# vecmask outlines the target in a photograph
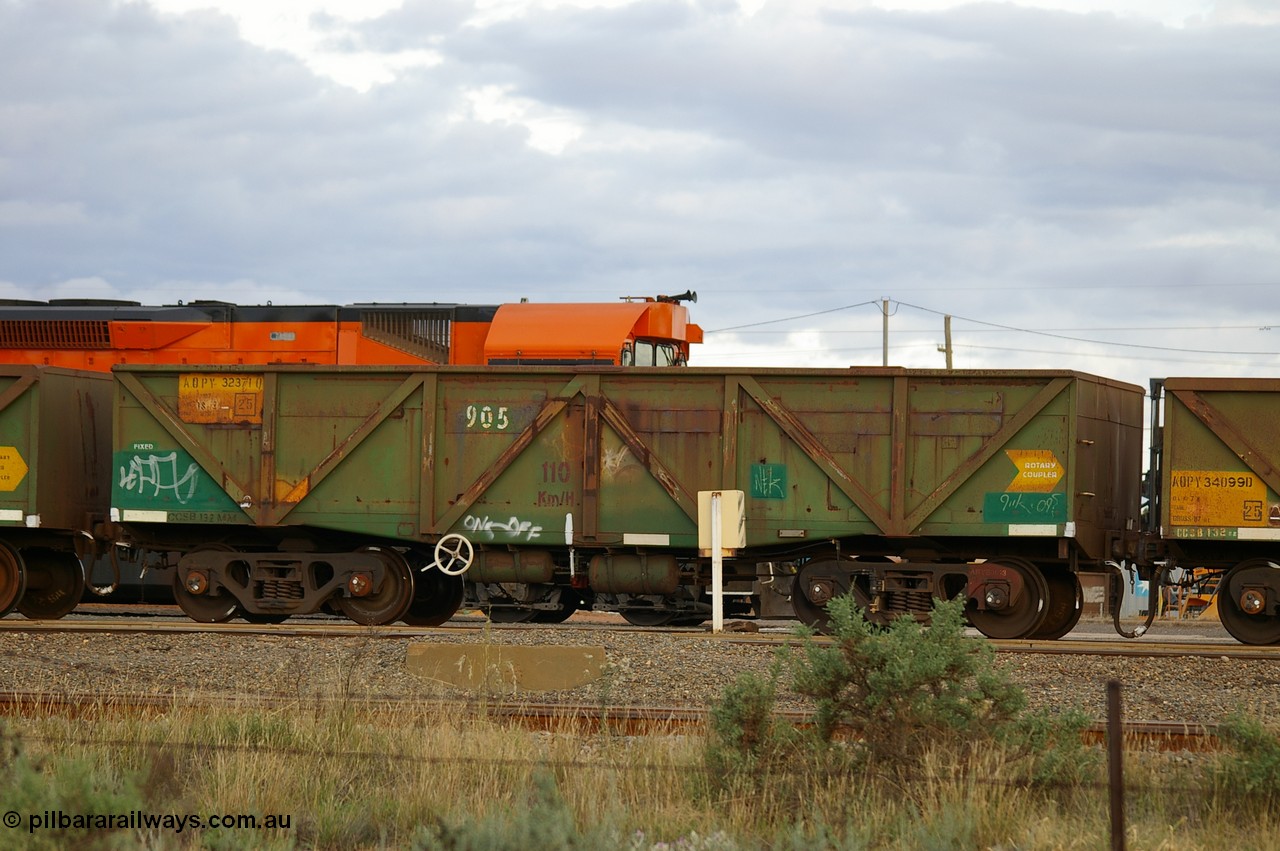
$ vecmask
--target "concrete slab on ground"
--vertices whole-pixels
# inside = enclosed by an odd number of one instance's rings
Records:
[[[605,649],[597,646],[506,646],[414,643],[407,649],[406,669],[412,674],[467,689],[490,691],[549,691],[575,688],[599,679],[605,662]]]

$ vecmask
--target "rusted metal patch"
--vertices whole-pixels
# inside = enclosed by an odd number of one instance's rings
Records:
[[[179,378],[178,413],[183,422],[195,424],[224,423],[262,424],[264,378],[262,374],[220,373],[182,374]]]

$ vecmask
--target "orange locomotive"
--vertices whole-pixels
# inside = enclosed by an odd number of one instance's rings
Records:
[[[448,304],[358,304],[343,306],[243,306],[215,301],[149,307],[133,302],[97,300],[0,301],[0,362],[107,371],[115,364],[232,364],[311,363],[330,365],[415,365],[420,364],[681,366],[688,362],[690,344],[702,342],[702,328],[690,322],[683,301],[697,301],[695,294],[624,299],[617,303],[514,303],[495,306]]]
[[[63,368],[92,373],[109,372],[115,364],[172,365],[298,364],[387,366],[432,364],[682,366],[688,361],[691,344],[703,342],[702,328],[690,322],[684,301],[696,302],[693,291],[681,295],[623,299],[617,303],[518,303],[484,306],[453,304],[357,304],[342,306],[245,306],[216,301],[157,306],[111,300],[0,301],[0,364]],[[33,566],[26,570],[26,589],[13,585],[8,603],[32,617],[57,618],[69,613],[84,592],[87,563],[104,552],[96,546],[85,552],[84,539],[74,536],[78,558],[50,565],[49,560],[63,549],[27,553]],[[127,597],[141,593],[141,585],[120,581],[119,565],[112,561],[113,584],[91,590],[94,595],[112,594],[119,586]],[[4,544],[0,541],[0,615],[6,610]],[[1,414],[14,396],[8,392],[0,405]]]

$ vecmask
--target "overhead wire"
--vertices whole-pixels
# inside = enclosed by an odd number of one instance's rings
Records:
[[[1154,346],[1142,344],[1104,341],[1070,336],[1051,332],[1020,328],[1003,324],[974,319],[902,302],[902,306],[941,316],[949,315],[954,319],[999,329],[1069,341],[1096,345],[1182,353],[1265,356],[1277,354],[1275,352],[1192,349],[1177,347]]]
[[[703,333],[717,333],[793,321],[817,316],[826,315],[868,305],[878,304],[877,300],[858,303],[805,314],[723,328],[706,331]]]
[[[1078,337],[1046,330],[1031,329],[971,318],[897,300],[890,300],[896,307],[890,316],[897,314],[897,307],[905,307],[939,316],[950,316],[954,319],[999,331],[1021,333],[1079,343],[1132,349],[1202,355],[1252,356],[1270,356],[1278,353],[1270,351],[1211,350],[1180,347],[1158,346],[1137,343],[1117,342]],[[864,302],[803,314],[710,330],[705,334],[712,334],[778,324],[830,314],[866,306],[875,306],[879,314],[884,316],[883,300],[870,300]],[[1257,325],[1207,326],[1182,326],[1142,328],[1106,328],[1097,330],[1130,331],[1134,332],[1176,330],[1237,330],[1249,328],[1269,329],[1274,323],[1262,323]]]

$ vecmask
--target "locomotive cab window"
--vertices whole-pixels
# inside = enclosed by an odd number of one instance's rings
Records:
[[[680,365],[681,360],[675,347],[671,344],[657,344],[646,341],[635,341],[624,346],[619,363],[624,366],[655,366],[666,367]]]

